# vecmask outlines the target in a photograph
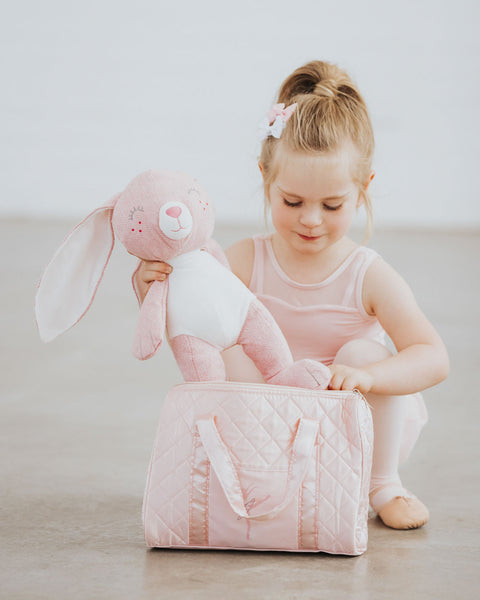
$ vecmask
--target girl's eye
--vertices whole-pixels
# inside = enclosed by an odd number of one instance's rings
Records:
[[[324,203],[324,208],[327,210],[331,211],[335,211],[341,208],[342,206],[342,204],[341,204],[334,206],[329,205],[325,204]]]
[[[286,206],[291,207],[297,207],[301,205],[301,202],[289,202],[288,200],[284,199],[284,202]]]

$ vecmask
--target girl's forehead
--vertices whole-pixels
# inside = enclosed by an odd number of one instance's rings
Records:
[[[336,150],[315,154],[296,152],[283,148],[278,148],[277,161],[277,175],[275,183],[284,191],[299,194],[302,189],[306,193],[314,189],[321,193],[335,193],[343,190],[339,189],[348,187],[354,183],[353,178],[355,159],[355,151],[347,147],[340,147]]]

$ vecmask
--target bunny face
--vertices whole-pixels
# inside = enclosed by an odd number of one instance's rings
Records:
[[[214,226],[214,207],[205,190],[190,176],[182,173],[152,170],[141,174],[132,181],[118,198],[113,212],[112,223],[115,235],[132,254],[147,260],[168,260],[183,253],[201,248],[212,235]]]

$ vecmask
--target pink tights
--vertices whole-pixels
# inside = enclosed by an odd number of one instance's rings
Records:
[[[379,395],[368,393],[366,398],[372,410],[374,433],[374,439],[372,473],[370,488],[370,497],[373,510],[377,510],[394,497],[405,493],[398,473],[399,457],[406,412],[406,398],[402,396],[391,396]],[[391,356],[391,352],[384,346],[377,342],[359,339],[351,341],[344,345],[337,354],[334,363],[360,368],[369,364],[383,360]]]

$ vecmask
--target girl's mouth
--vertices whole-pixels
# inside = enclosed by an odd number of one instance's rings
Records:
[[[306,241],[315,241],[319,239],[321,237],[319,236],[308,236],[300,234],[298,234],[300,238]]]

